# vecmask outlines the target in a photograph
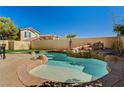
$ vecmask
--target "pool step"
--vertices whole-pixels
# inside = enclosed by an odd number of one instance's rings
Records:
[[[55,55],[47,55],[48,59],[48,60],[52,60],[54,56]]]
[[[47,55],[47,57],[54,57],[54,55]]]
[[[66,67],[79,70],[79,71],[83,72],[83,71],[85,67],[84,66],[72,65],[68,63],[59,61],[50,61],[52,62],[48,64],[56,66],[55,65],[57,66]]]
[[[54,58],[52,57],[48,57],[48,60],[52,60]]]

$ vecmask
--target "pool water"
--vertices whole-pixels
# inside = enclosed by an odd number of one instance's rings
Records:
[[[70,83],[84,82],[88,82],[91,81],[92,77],[92,76],[88,74],[72,68],[59,66],[47,65],[43,65],[39,66],[33,69],[30,73],[34,73],[32,74],[38,77],[54,81],[56,81]]]
[[[68,57],[66,54],[62,53],[57,53],[51,52],[46,54],[44,54],[48,57],[49,61],[48,59],[48,64],[46,65],[42,65],[37,67],[30,71],[30,74],[34,75],[41,78],[44,78],[55,81],[66,82],[70,83],[75,82],[87,82],[98,79],[106,75],[107,73],[108,75],[108,72],[106,68],[106,62],[99,60],[90,58],[88,59],[82,58],[78,58]]]

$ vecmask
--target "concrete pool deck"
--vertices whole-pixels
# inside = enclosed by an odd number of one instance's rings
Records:
[[[0,87],[24,87],[24,85],[19,81],[16,71],[18,66],[22,65],[23,64],[28,62],[27,59],[29,59],[29,56],[25,56],[28,54],[24,55],[26,54],[6,54],[6,57],[8,57],[4,60],[0,59]]]
[[[7,58],[3,60],[1,58],[0,61],[0,87],[20,87],[29,86],[33,84],[37,84],[41,83],[42,80],[38,78],[32,76],[28,74],[27,69],[27,65],[28,67],[31,63],[33,65],[29,67],[36,67],[34,66],[40,65],[39,61],[34,61],[30,59],[31,57],[31,55],[29,54],[6,54],[6,56]],[[36,62],[35,63],[35,64],[32,63]]]

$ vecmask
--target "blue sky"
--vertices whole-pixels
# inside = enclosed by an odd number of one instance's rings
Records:
[[[55,6],[51,7],[46,6],[36,7],[32,6],[28,7],[24,6],[20,7],[19,6],[14,7],[10,6],[11,7],[0,7],[0,16],[10,17],[19,28],[32,27],[34,28],[43,34],[55,34],[59,36],[65,36],[66,34],[73,33],[77,35],[79,37],[99,37],[104,36],[104,37],[108,36],[112,36],[115,35],[115,34],[112,29],[112,13],[116,15],[124,15],[124,7],[115,7],[97,6],[98,7],[90,6],[77,6],[79,7],[73,6]],[[120,19],[115,19],[118,20]]]

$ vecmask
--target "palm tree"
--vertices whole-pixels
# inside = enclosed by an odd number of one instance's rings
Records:
[[[120,36],[123,35],[124,35],[124,24],[115,24],[114,26],[114,30],[117,34],[117,46],[119,47],[117,47],[120,53],[121,53],[121,41]]]
[[[74,34],[69,34],[65,36],[67,37],[65,38],[69,38],[69,48],[71,51],[72,47],[72,38],[75,38],[77,36]]]

